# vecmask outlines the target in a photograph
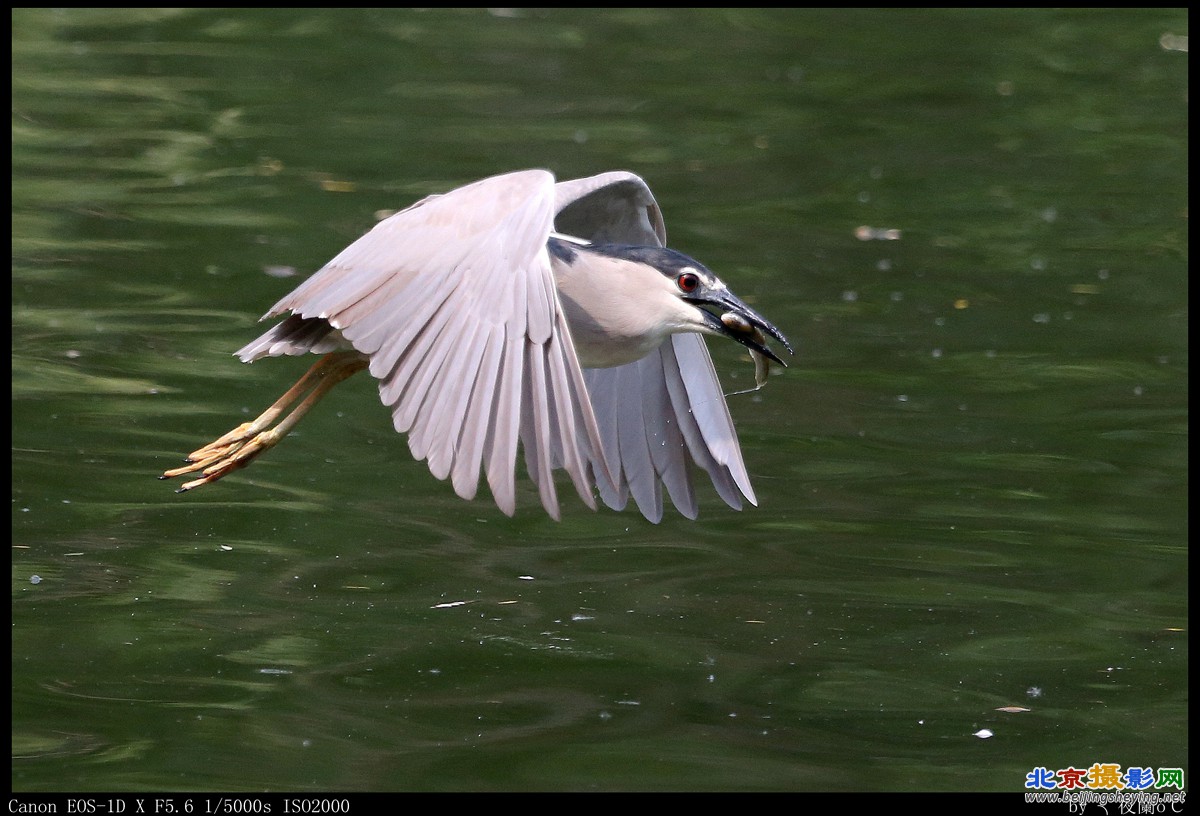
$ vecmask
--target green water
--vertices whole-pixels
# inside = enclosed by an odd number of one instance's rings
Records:
[[[12,780],[13,790],[1019,790],[1035,766],[1187,768],[1188,72],[1187,11],[626,11],[17,10],[13,11],[13,321]],[[526,484],[513,520],[484,497],[465,503],[412,459],[365,376],[339,387],[286,442],[249,469],[185,497],[153,478],[185,453],[267,406],[305,367],[301,359],[242,365],[229,355],[258,333],[257,316],[387,211],[475,178],[524,167],[548,167],[564,178],[626,168],[646,177],[664,210],[670,243],[705,262],[789,335],[798,355],[763,391],[730,399],[760,506],[737,514],[704,490],[699,521],[588,510],[571,495],[556,525]],[[709,343],[728,391],[749,387],[754,370],[735,343]]]

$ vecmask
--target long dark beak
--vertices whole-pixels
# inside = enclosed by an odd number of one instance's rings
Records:
[[[789,354],[795,354],[789,342],[777,327],[726,288],[715,289],[706,288],[703,292],[685,299],[703,308],[706,322],[714,333],[728,337],[776,362],[785,367],[786,363],[767,346],[764,333],[777,340],[786,348]]]

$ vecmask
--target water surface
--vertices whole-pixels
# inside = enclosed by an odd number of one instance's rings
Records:
[[[1029,770],[1101,763],[1187,769],[1188,62],[1186,11],[626,11],[22,10],[13,11],[13,790],[1021,790]],[[730,398],[761,507],[734,513],[704,488],[700,521],[588,510],[564,489],[563,522],[547,520],[527,485],[510,520],[485,497],[466,503],[410,457],[367,377],[344,384],[282,445],[249,469],[184,497],[153,477],[190,450],[267,406],[305,367],[298,359],[243,366],[229,355],[257,333],[257,316],[386,212],[477,177],[541,166],[567,178],[624,167],[647,178],[665,213],[670,244],[704,261],[791,337],[799,354],[762,392]],[[749,387],[754,370],[735,343],[710,344],[728,391]]]

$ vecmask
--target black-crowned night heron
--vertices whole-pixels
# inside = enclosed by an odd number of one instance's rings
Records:
[[[379,382],[379,393],[416,459],[425,459],[436,478],[450,478],[459,497],[474,498],[482,468],[499,509],[511,516],[517,506],[514,473],[518,441],[546,512],[559,519],[553,469],[565,468],[583,501],[595,510],[594,490],[611,508],[622,509],[631,494],[645,517],[655,523],[663,517],[662,485],[682,515],[695,519],[697,508],[690,472],[693,463],[706,471],[724,502],[740,510],[743,498],[757,505],[719,380],[701,334],[726,336],[750,348],[760,386],[769,359],[781,363],[763,333],[791,348],[781,331],[739,299],[703,264],[667,248],[662,213],[644,180],[623,170],[559,183],[545,170],[527,170],[488,178],[442,195],[430,196],[381,222],[271,308],[264,318],[292,314],[236,354],[245,362],[278,355],[321,354],[321,359],[269,410],[190,455],[185,466],[165,472],[162,478],[200,472],[180,493],[211,482],[247,464],[280,440],[312,405],[341,380],[366,367]]]

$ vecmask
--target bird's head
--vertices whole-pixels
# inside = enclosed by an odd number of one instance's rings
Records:
[[[669,292],[690,308],[674,311],[684,322],[680,329],[727,337],[786,367],[786,363],[766,344],[765,334],[779,341],[790,354],[794,353],[789,341],[779,329],[735,294],[707,267],[687,255],[665,247],[637,247],[614,244],[593,244],[586,247],[588,252],[625,260],[654,269],[666,279]]]

